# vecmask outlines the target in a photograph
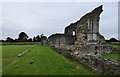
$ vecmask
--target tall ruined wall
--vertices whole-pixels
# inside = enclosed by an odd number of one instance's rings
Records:
[[[99,30],[99,26],[100,14],[101,14],[103,10],[102,11],[102,6],[95,8],[92,12],[88,13],[82,17],[79,21],[75,22],[77,23],[76,36],[77,37],[76,44],[97,44],[105,41],[104,37],[100,35]]]
[[[100,35],[99,30],[99,26],[100,14],[101,14],[103,10],[102,9],[102,5],[96,8],[92,11],[84,15],[81,19],[76,22],[71,24],[65,28],[64,34],[57,34],[53,35],[48,38],[50,42],[50,44],[55,46],[60,45],[76,45],[76,51],[80,51],[80,52],[84,51],[85,53],[88,52],[88,53],[93,52],[98,52],[101,50],[98,50],[103,48],[101,46],[101,45],[103,46],[105,46],[106,48],[105,43],[105,41],[104,36]],[[104,50],[105,53],[108,50],[105,50],[110,48],[110,46],[107,46],[108,47],[106,49],[102,50],[101,51],[102,54]],[[96,47],[100,49],[95,50],[97,49],[94,48]],[[73,35],[73,32],[75,32],[75,35]],[[95,47],[94,46],[91,45],[95,45]],[[108,52],[110,52],[109,50]],[[104,44],[104,45],[101,44]]]
[[[75,44],[77,45],[84,44],[101,44],[105,42],[105,40],[104,36],[102,36],[99,32],[99,26],[100,14],[101,14],[103,10],[102,9],[102,5],[96,8],[92,11],[84,15],[81,19],[74,23],[73,23],[66,27],[64,33],[67,35],[73,35],[73,32],[76,34],[74,35],[76,38]]]

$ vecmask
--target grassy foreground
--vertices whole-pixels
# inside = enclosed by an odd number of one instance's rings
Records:
[[[11,46],[2,46],[2,56],[3,60],[2,62],[3,66],[3,70],[2,71],[3,75],[95,75],[98,73],[96,72],[91,69],[84,66],[71,61],[72,60],[69,60],[58,54],[52,50],[49,46],[45,46],[35,45],[34,46],[31,50],[31,51],[26,52],[23,56],[19,57],[16,56],[20,53],[22,52],[20,51],[25,51],[26,48],[31,47],[28,45],[15,45]],[[29,63],[32,62],[32,64]]]

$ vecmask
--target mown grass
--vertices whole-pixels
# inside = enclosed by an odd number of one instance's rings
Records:
[[[12,45],[8,46],[2,46],[2,52],[3,50],[2,54],[2,58],[3,64],[2,62],[3,69],[6,69],[7,68],[7,64],[8,65],[12,62],[16,60],[18,54],[19,54],[25,50],[25,49],[29,47],[29,45],[23,45],[25,46],[21,45]]]
[[[2,76],[2,47],[0,45],[0,76]]]
[[[94,75],[98,74],[98,73],[94,71],[89,68],[87,68],[84,66],[80,64],[78,64],[67,59],[53,51],[49,46],[44,46],[36,45],[31,49],[33,50],[29,51],[22,56],[20,57],[16,57],[16,55],[18,55],[21,51],[25,50],[25,49],[27,46],[22,45],[24,46],[3,46],[3,51],[2,49],[3,57],[3,62],[2,60],[3,64],[3,75]],[[28,63],[32,62],[34,63],[30,64]]]
[[[118,53],[114,54],[116,53],[111,53],[107,54],[103,54],[103,57],[115,60],[120,60],[120,54],[116,54]],[[112,47],[117,49],[120,50],[120,45],[112,45]]]
[[[120,60],[120,54],[116,54],[111,53],[107,54],[103,54],[104,57],[107,58],[115,60]]]
[[[112,45],[112,47],[120,50],[120,45]]]

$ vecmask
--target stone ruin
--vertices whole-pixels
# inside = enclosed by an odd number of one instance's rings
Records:
[[[86,54],[90,53],[92,54],[103,53],[107,53],[111,52],[110,50],[110,46],[106,44],[104,37],[99,33],[99,26],[100,14],[101,14],[103,10],[102,9],[102,5],[99,7],[95,8],[92,12],[88,13],[82,17],[79,21],[76,22],[71,24],[65,28],[64,34],[54,34],[52,35],[48,38],[50,42],[50,45],[60,48],[59,47],[67,48],[67,46],[72,45],[73,45],[74,48],[70,48],[73,49],[75,48],[75,52],[76,51],[80,53],[88,53]]]
[[[60,52],[66,52],[66,51],[70,53],[77,61],[87,65],[92,68],[96,70],[96,69],[102,71],[100,72],[108,71],[108,68],[111,67],[110,72],[112,71],[112,74],[119,74],[120,71],[119,66],[120,68],[119,64],[120,62],[116,61],[113,61],[108,59],[104,59],[104,58],[100,56],[105,53],[111,53],[112,51],[112,47],[108,44],[106,42],[104,36],[102,36],[99,32],[99,26],[100,14],[101,14],[103,10],[102,9],[102,5],[96,8],[92,11],[84,15],[81,19],[74,23],[72,23],[66,27],[63,34],[54,34],[48,37],[49,43],[52,46],[58,49],[59,50],[60,48]],[[101,67],[104,65],[104,68]]]

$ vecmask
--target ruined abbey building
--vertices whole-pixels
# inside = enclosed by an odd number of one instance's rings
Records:
[[[99,54],[112,52],[110,50],[110,46],[106,44],[104,37],[99,33],[99,26],[100,14],[101,14],[103,10],[102,9],[102,5],[96,8],[92,11],[83,16],[80,20],[74,23],[71,23],[70,25],[65,28],[64,33],[65,34],[54,34],[50,36],[49,37],[49,41],[50,45],[55,46],[57,48],[61,48],[65,49],[74,50],[73,52],[81,53],[81,54],[85,53],[83,54],[87,54],[89,53],[94,55],[95,54]]]
[[[113,50],[113,49],[110,45],[106,43],[104,36],[102,36],[99,32],[99,26],[100,14],[101,14],[103,10],[102,9],[102,5],[96,8],[92,11],[83,16],[81,19],[74,23],[72,23],[66,27],[63,34],[54,34],[50,36],[49,35],[48,41],[49,39],[49,44],[55,48],[58,53],[64,54],[69,53],[69,55],[79,62],[88,66],[91,68],[100,72],[104,75],[119,75],[120,73],[120,63],[119,59],[118,61],[103,57],[102,54],[109,53],[115,53],[113,52],[117,50]]]

